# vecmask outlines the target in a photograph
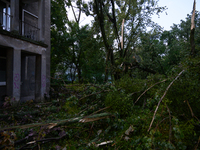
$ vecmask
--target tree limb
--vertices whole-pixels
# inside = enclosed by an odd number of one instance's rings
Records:
[[[187,99],[186,101],[188,106],[190,110],[191,114],[192,117],[196,118],[199,123],[200,123],[200,120],[195,116],[189,103]]]
[[[195,150],[197,150],[200,140],[200,135],[198,141],[198,142],[196,146],[195,145]]]
[[[154,113],[152,120],[149,127],[148,132],[149,132],[154,121],[156,113],[158,109],[161,102],[165,96],[167,92],[171,86],[178,78],[185,70],[182,70],[178,75],[169,85],[166,89],[163,95],[159,101]]]
[[[166,81],[167,79],[164,80],[159,82],[158,82],[154,84],[147,89],[139,96],[135,102],[135,105],[139,99],[149,90],[156,85]]]
[[[115,11],[115,7],[114,0],[111,0],[112,6],[112,11],[114,23],[113,24],[115,25],[113,25],[115,29],[115,31],[118,41],[119,44],[120,42],[119,36],[118,32],[116,20]]]
[[[58,140],[66,136],[68,134],[65,134],[59,137],[48,138],[39,140],[37,140],[26,143],[27,144],[18,149],[19,150],[26,148],[27,150],[26,146],[33,144],[37,144],[35,143],[41,142],[41,144],[45,144],[43,143],[53,140]]]
[[[191,26],[190,39],[191,51],[191,55],[194,56],[195,54],[195,41],[194,37],[195,29],[195,16],[196,4],[196,0],[194,0],[193,7],[193,11],[191,21]]]
[[[171,135],[172,131],[171,120],[171,115],[169,107],[166,105],[169,115],[169,120],[170,122],[169,127],[170,125],[169,130],[169,141],[171,141]]]
[[[74,9],[71,3],[72,2],[70,2],[73,14],[75,18],[76,22],[78,22],[78,20],[75,13]]]
[[[99,120],[100,117],[102,119],[111,115],[110,113],[100,113],[102,114],[97,114],[90,116],[84,117],[86,116],[80,117],[79,117],[67,119],[55,121],[46,122],[40,123],[30,124],[15,126],[8,127],[2,128],[0,130],[1,130],[17,129],[18,128],[23,129],[39,126],[47,126],[47,128],[51,128],[50,129],[56,126],[65,124],[67,123],[82,122],[84,122],[80,120],[86,119],[84,120],[89,120],[88,122]]]

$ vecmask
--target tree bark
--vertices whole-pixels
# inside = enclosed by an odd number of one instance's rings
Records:
[[[191,21],[191,25],[190,40],[191,52],[191,56],[193,56],[194,57],[196,52],[195,51],[195,41],[194,37],[195,29],[195,16],[196,4],[196,0],[194,0],[193,7],[193,11]]]
[[[95,7],[99,23],[102,36],[105,47],[107,52],[106,59],[105,77],[105,83],[108,79],[108,64],[110,58],[111,61],[112,66],[114,61],[114,58],[113,51],[111,46],[110,46],[106,37],[104,23],[104,19],[103,4],[102,0],[95,0]]]

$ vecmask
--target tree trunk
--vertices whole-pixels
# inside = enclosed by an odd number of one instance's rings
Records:
[[[194,58],[195,54],[195,41],[194,37],[195,29],[195,16],[196,4],[196,0],[194,0],[193,9],[193,11],[191,21],[191,26],[190,39],[191,53],[191,54]]]
[[[81,70],[78,66],[77,68],[78,76],[79,83],[82,83],[82,79]]]

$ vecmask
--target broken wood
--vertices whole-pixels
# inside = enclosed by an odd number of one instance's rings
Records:
[[[159,101],[154,113],[153,118],[152,116],[152,120],[149,127],[148,132],[149,132],[154,121],[155,117],[156,114],[158,109],[161,102],[165,96],[167,92],[171,86],[179,77],[185,70],[182,70],[178,75],[169,85],[166,89],[163,95]]]
[[[0,130],[7,130],[21,128],[19,129],[24,129],[33,127],[42,126],[46,126],[51,129],[52,128],[56,126],[63,125],[67,123],[81,122],[82,123],[95,121],[106,118],[112,114],[108,113],[100,113],[102,114],[97,114],[90,116],[84,117],[86,116],[80,117],[79,117],[67,119],[55,121],[46,122],[38,123],[30,124],[15,126],[8,127],[2,128],[0,128]]]
[[[163,82],[167,81],[167,79],[164,80],[159,82],[158,82],[151,86],[142,93],[137,99],[134,104],[137,103],[138,100],[149,90],[156,85]]]
[[[187,99],[186,101],[188,106],[190,110],[191,114],[192,117],[196,118],[199,123],[200,123],[200,120],[195,116],[191,107]]]
[[[196,4],[196,0],[194,0],[193,7],[193,11],[191,19],[191,26],[190,39],[191,51],[191,55],[194,56],[195,54],[195,41],[194,37],[195,29],[195,16]]]

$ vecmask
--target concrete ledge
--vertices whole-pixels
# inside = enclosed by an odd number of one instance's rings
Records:
[[[0,29],[0,34],[12,37],[18,39],[28,42],[29,42],[33,44],[41,46],[46,48],[49,46],[41,41],[35,41],[31,39],[25,37],[18,34],[17,31],[11,31],[11,32],[4,30]]]
[[[32,43],[31,42],[16,38],[11,37],[11,36],[6,35],[2,35],[0,32],[0,45],[4,46],[5,47],[10,47],[14,49],[15,50],[21,50],[26,51],[31,53],[40,54],[40,55],[44,52],[42,51],[46,51],[47,48],[36,44]]]

